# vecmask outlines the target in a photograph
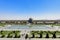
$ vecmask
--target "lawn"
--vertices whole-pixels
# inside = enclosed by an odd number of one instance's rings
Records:
[[[3,26],[7,24],[0,23],[0,26],[5,27]]]

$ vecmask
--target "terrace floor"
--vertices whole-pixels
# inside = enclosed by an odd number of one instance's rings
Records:
[[[60,40],[60,38],[54,38],[56,39],[50,38],[39,38],[41,39],[37,38],[27,39],[15,38],[0,38],[0,40]]]

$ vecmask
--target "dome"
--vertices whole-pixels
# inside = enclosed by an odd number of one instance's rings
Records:
[[[32,23],[32,18],[29,18],[28,22],[31,23]]]

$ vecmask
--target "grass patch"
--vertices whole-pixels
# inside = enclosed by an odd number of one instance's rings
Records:
[[[0,27],[1,26],[5,27],[3,26],[7,24],[4,24],[0,23]]]

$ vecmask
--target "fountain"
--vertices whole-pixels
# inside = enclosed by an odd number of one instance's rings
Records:
[[[54,29],[57,30],[59,29],[59,26],[54,26]]]
[[[29,18],[27,26],[28,25],[29,26],[29,30],[26,30],[22,31],[22,35],[21,36],[22,40],[27,40],[26,34],[28,33],[29,34],[31,30],[30,30],[32,22],[32,18]],[[30,40],[30,38],[27,39]],[[26,37],[26,38],[25,39],[25,37]]]

